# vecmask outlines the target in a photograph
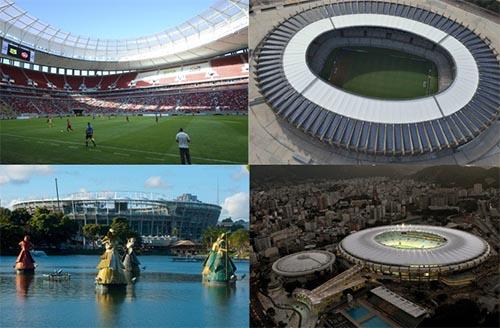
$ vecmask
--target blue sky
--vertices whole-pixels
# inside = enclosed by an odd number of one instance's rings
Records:
[[[93,38],[112,39],[132,38],[156,33],[180,24],[209,8],[216,0],[15,0],[17,5],[42,21],[65,31],[84,36],[89,36]]]
[[[209,203],[217,204],[217,178],[219,182],[219,203],[223,208],[221,219],[228,217],[248,219],[249,177],[247,168],[243,166],[231,165],[206,165],[180,166],[171,165],[167,166],[159,165],[0,165],[0,198],[2,207],[10,207],[13,201],[23,199],[43,196],[48,197],[55,197],[54,179],[58,178],[59,192],[60,196],[80,191],[134,191],[160,193],[172,199],[184,193],[189,193],[197,195],[199,200]]]

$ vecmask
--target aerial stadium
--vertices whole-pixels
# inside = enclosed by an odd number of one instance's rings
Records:
[[[155,34],[125,39],[108,39],[77,35],[46,22],[19,6],[13,0],[0,0],[0,85],[1,163],[177,163],[179,157],[175,137],[182,126],[192,138],[191,153],[194,163],[247,163],[248,49],[248,0],[215,0],[204,12],[192,12],[192,18],[177,26],[169,26]],[[74,150],[82,149],[84,133],[88,122],[92,123],[98,148],[82,153]],[[134,24],[142,24],[139,18]]]
[[[335,262],[335,255],[329,252],[320,250],[311,250],[309,251],[304,251],[288,255],[279,259],[273,263],[272,270],[278,275],[289,281],[294,280],[304,282],[308,280],[313,280],[318,278],[318,275],[327,275],[333,271],[333,266]]]
[[[490,245],[481,238],[463,231],[443,227],[423,225],[398,225],[370,228],[353,233],[342,240],[338,247],[339,252],[342,257],[352,263],[359,265],[373,272],[400,280],[419,281],[437,280],[442,277],[454,273],[472,269],[485,261],[490,254]]]
[[[500,65],[497,51],[500,41],[492,32],[496,24],[485,19],[481,20],[487,27],[479,27],[473,22],[476,16],[437,0],[433,0],[426,4],[408,1],[332,1],[287,1],[285,8],[278,3],[255,1],[251,9],[252,30],[255,23],[256,40],[250,40],[250,48],[255,49],[251,62],[255,69],[250,89],[251,135],[256,136],[251,145],[251,162],[260,163],[296,162],[304,163],[448,162],[469,164],[479,161],[494,161],[500,155],[495,152],[500,141],[498,119],[500,111]],[[275,26],[268,24],[266,29],[259,23],[274,20]]]
[[[13,205],[13,209],[23,208],[32,213],[37,208],[45,208],[56,211],[60,211],[73,220],[77,221],[81,229],[86,224],[95,224],[110,225],[113,219],[118,217],[128,219],[131,228],[143,236],[158,236],[173,235],[174,228],[179,238],[184,239],[197,240],[201,238],[203,231],[209,227],[215,226],[219,218],[221,207],[217,205],[204,203],[198,200],[196,196],[187,194],[178,197],[174,200],[168,200],[164,195],[151,193],[135,192],[80,192],[59,198],[37,199],[19,201]]]

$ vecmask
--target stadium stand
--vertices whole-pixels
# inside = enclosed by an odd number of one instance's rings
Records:
[[[156,91],[145,94],[136,92],[120,92],[103,94],[95,93],[90,95],[55,93],[50,94],[38,92],[34,94],[32,90],[28,91],[18,88],[1,95],[0,99],[17,114],[48,115],[71,115],[79,113],[86,114],[96,113],[109,115],[116,114],[164,113],[175,114],[211,112],[216,113],[245,112],[247,104],[247,92],[246,83],[243,84],[201,87],[184,90],[180,89],[175,89],[164,91]]]
[[[247,54],[237,54],[216,59],[200,64],[154,71],[134,72],[101,76],[73,76],[45,73],[2,64],[0,66],[1,81],[0,86],[2,91],[1,100],[18,115],[26,114],[37,115],[70,115],[81,112],[83,114],[98,113],[107,115],[125,113],[200,113],[205,112],[222,113],[247,111],[247,93],[248,73]]]
[[[189,83],[210,81],[244,77],[248,76],[248,65],[246,62],[247,54],[241,55],[237,54],[212,60],[208,62],[197,65],[190,65],[187,71],[180,68],[169,74],[162,73],[162,70],[148,71],[138,73],[132,72],[102,76],[73,76],[45,73],[4,64],[0,64],[1,83],[6,84],[14,84],[20,86],[26,86],[44,89],[56,89],[79,92],[84,90],[91,91],[95,89],[99,90],[122,89],[169,85],[177,83]],[[202,69],[203,64],[207,69]],[[199,69],[193,69],[194,66]]]
[[[489,45],[489,41],[481,37],[459,22],[437,13],[403,4],[378,1],[343,1],[306,10],[284,21],[267,35],[256,52],[257,60],[256,75],[261,91],[267,102],[281,117],[300,129],[324,142],[344,150],[373,155],[395,156],[416,155],[448,149],[454,149],[472,140],[488,128],[498,117],[500,109],[500,96],[498,92],[500,75],[500,65],[495,52]],[[312,83],[304,86],[302,91],[297,91],[290,83],[283,70],[283,55],[287,46],[294,36],[310,24],[323,20],[354,14],[371,14],[384,15],[411,20],[415,23],[423,23],[452,37],[462,44],[472,56],[477,66],[478,74],[478,83],[472,98],[460,109],[448,115],[443,115],[439,118],[409,123],[383,123],[353,118],[322,107],[304,96],[305,91],[312,92],[310,87]],[[427,47],[428,43],[417,39],[414,47]]]

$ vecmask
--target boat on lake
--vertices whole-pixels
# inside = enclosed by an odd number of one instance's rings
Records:
[[[60,269],[59,270],[52,272],[53,273],[43,274],[43,276],[44,278],[51,281],[59,281],[68,280],[71,278],[71,274],[62,271],[64,270]]]

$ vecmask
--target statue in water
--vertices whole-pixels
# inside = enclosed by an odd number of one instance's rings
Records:
[[[236,283],[237,278],[235,274],[236,270],[236,267],[228,254],[228,249],[227,234],[223,232],[213,244],[210,252],[204,263],[204,268],[202,272],[203,282],[209,285],[227,285]]]
[[[128,281],[134,282],[139,277],[140,273],[140,262],[137,257],[134,250],[135,242],[136,242],[135,238],[129,238],[127,241],[125,254],[123,258],[123,265],[125,269],[125,274]]]
[[[107,287],[120,286],[125,286],[127,282],[125,277],[123,265],[120,259],[118,252],[119,240],[112,228],[110,229],[105,237],[103,237],[102,242],[105,246],[105,252],[101,257],[97,269],[99,269],[96,279],[96,284]]]
[[[33,244],[29,241],[29,236],[26,235],[23,240],[19,244],[20,248],[21,246],[21,251],[18,256],[16,260],[15,267],[17,273],[26,273],[30,274],[34,273],[35,267],[35,262],[29,250],[33,248]]]

